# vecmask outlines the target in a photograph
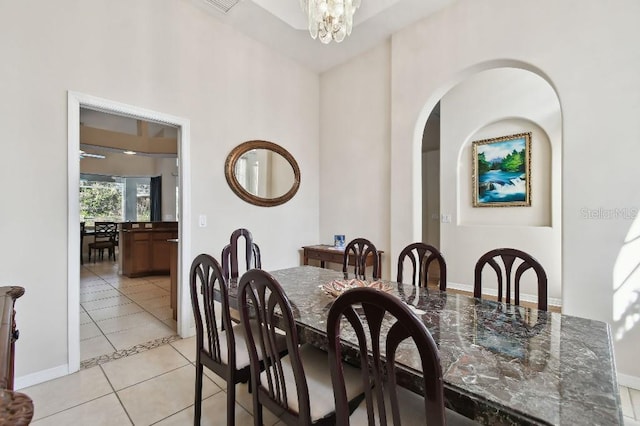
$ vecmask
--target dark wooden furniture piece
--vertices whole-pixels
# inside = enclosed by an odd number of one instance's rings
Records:
[[[19,338],[19,333],[16,327],[14,306],[16,300],[24,294],[24,288],[16,286],[0,287],[0,424],[15,425],[28,425],[33,417],[33,404],[31,399],[25,394],[13,391],[14,381],[14,367],[15,341]]]
[[[343,294],[333,303],[328,313],[327,330],[329,361],[336,405],[336,425],[364,424],[363,420],[368,419],[368,425],[391,423],[397,425],[409,423],[404,419],[412,419],[412,424],[445,425],[444,387],[439,354],[436,344],[424,323],[398,297],[370,288],[354,288]],[[342,366],[342,349],[341,337],[344,332],[353,333],[357,338],[361,366],[370,366],[363,370],[361,378],[365,392],[364,406],[353,415],[358,421],[349,418],[349,409]],[[399,345],[406,340],[418,349],[423,380],[424,398],[399,387],[396,382],[396,352]],[[389,321],[388,328],[382,321]],[[351,327],[347,326],[343,319],[348,321]]]
[[[242,276],[238,285],[238,296],[242,324],[244,328],[250,359],[254,422],[256,426],[263,426],[262,407],[266,406],[271,412],[280,413],[280,420],[289,425],[335,425],[335,409],[331,381],[327,365],[327,353],[307,344],[301,346],[291,306],[284,292],[276,280],[267,272],[253,268]],[[348,399],[353,400],[364,392],[357,368],[345,365],[346,393]],[[286,340],[287,354],[278,351],[276,346],[272,344],[280,334],[277,329],[282,331]],[[256,333],[252,333],[252,322],[258,327]]]
[[[89,262],[93,251],[94,255],[94,263],[100,253],[100,259],[103,259],[105,249],[108,250],[108,255],[109,259],[113,258],[114,262],[116,260],[115,251],[118,228],[116,222],[95,222],[94,233],[93,232],[94,241],[89,244]]]
[[[230,326],[231,322],[227,284],[222,274],[221,267],[215,259],[205,254],[200,254],[193,261],[190,271],[190,293],[196,328],[196,369],[194,425],[200,425],[202,405],[202,391],[203,367],[205,366],[227,382],[227,425],[233,426],[235,421],[235,384],[242,382],[247,382],[250,377],[249,359],[242,331],[240,325]],[[216,303],[214,303],[214,292],[218,293],[216,300],[220,301],[220,313],[216,314]],[[222,323],[218,324],[218,316]]]
[[[623,421],[613,351],[611,327],[603,322],[519,306],[432,289],[417,292],[414,298],[408,299],[404,295],[420,289],[409,284],[390,283],[393,287],[390,293],[409,303],[414,314],[421,318],[438,345],[444,378],[444,390],[447,407],[482,424],[575,426],[589,424],[624,425]],[[271,272],[286,294],[293,311],[293,319],[298,329],[298,336],[306,342],[326,350],[328,346],[326,327],[327,313],[335,299],[325,294],[317,287],[342,277],[342,272],[310,266],[300,266]],[[396,359],[397,384],[422,395],[419,353],[414,345],[400,345]],[[343,344],[357,348],[358,341],[348,333],[342,336]],[[229,284],[230,305],[237,305],[237,286]]]
[[[446,263],[442,255],[437,248],[422,242],[417,242],[407,245],[401,252],[398,258],[397,277],[396,282],[403,283],[404,273],[404,266],[406,261],[410,262],[412,267],[411,284],[420,287],[426,287],[433,275],[430,270],[437,264],[439,285],[440,290],[445,291],[447,283]]]
[[[488,264],[496,273],[498,284],[498,301],[502,301],[504,296],[504,300],[507,304],[511,304],[511,289],[513,268],[516,264],[517,266],[513,280],[514,290],[514,297],[513,304],[520,305],[520,281],[523,273],[530,269],[534,271],[537,278],[538,300],[538,309],[547,311],[547,276],[544,269],[537,260],[527,253],[513,248],[499,248],[490,251],[481,256],[477,262],[475,267],[474,280],[474,297],[482,298],[482,270]],[[503,284],[505,284],[505,288],[503,294]]]
[[[224,247],[221,254],[223,275],[227,280],[232,279],[237,279],[239,275],[238,248],[238,243],[240,238],[244,238],[245,252],[245,271],[255,268],[261,269],[261,258],[259,246],[253,240],[251,232],[243,228],[239,228],[232,232],[230,239],[230,243]]]
[[[309,246],[303,246],[303,265],[309,265],[309,260],[319,260],[321,268],[325,267],[326,262],[342,265],[344,258],[344,248],[339,248],[329,245],[313,245]],[[378,255],[379,273],[382,274],[382,263],[381,258],[384,251],[378,249]],[[368,256],[366,260],[366,266],[373,266],[373,256]],[[355,258],[349,258],[350,265],[355,265]]]
[[[169,240],[178,238],[178,222],[126,222],[121,224],[120,239],[120,273],[129,277],[137,277],[149,275],[170,275],[170,266],[171,244]]]
[[[366,279],[366,272],[367,260],[370,256],[372,260],[372,277],[375,279],[381,277],[380,270],[380,257],[376,248],[369,240],[362,238],[357,238],[350,241],[345,247],[343,257],[343,268],[344,278],[347,278],[348,274],[348,266],[353,264],[355,278]]]

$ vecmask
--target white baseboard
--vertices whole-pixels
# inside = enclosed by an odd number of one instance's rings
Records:
[[[447,284],[447,288],[468,292],[473,294],[474,290],[473,285],[456,283],[448,281]],[[535,304],[539,301],[536,295],[524,294],[520,294],[520,299],[523,301],[530,302]],[[562,303],[561,299],[553,298],[548,298],[548,306],[561,307]],[[483,291],[483,293],[492,296],[497,297],[497,289],[490,289]]]
[[[637,390],[640,390],[640,377],[634,376],[619,373],[617,374],[618,380],[618,384],[625,387]]]
[[[69,368],[67,364],[66,364],[29,374],[24,376],[16,377],[14,383],[14,388],[18,390],[64,376],[69,374]]]

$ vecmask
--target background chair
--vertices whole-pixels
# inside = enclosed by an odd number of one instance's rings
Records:
[[[407,245],[401,252],[398,258],[397,277],[396,282],[403,283],[404,269],[404,265],[406,261],[410,261],[412,268],[412,285],[420,287],[426,287],[431,282],[430,269],[433,262],[437,262],[439,273],[439,287],[441,291],[446,291],[447,280],[446,265],[444,258],[437,248],[422,242],[417,242]]]
[[[94,241],[89,244],[89,262],[93,251],[94,255],[94,263],[99,252],[101,260],[103,258],[105,249],[109,250],[108,251],[109,260],[113,257],[114,262],[116,260],[115,255],[115,249],[116,245],[115,243],[117,236],[117,224],[114,222],[95,222],[94,234]]]
[[[229,310],[228,288],[219,264],[214,258],[206,254],[200,254],[193,260],[190,271],[190,293],[196,328],[196,364],[195,403],[194,424],[199,426],[201,418],[203,367],[205,366],[227,382],[227,425],[234,425],[235,417],[235,384],[242,382],[247,382],[250,378],[250,370],[249,359],[244,338],[244,332],[240,325],[228,326],[231,322]],[[198,295],[202,293],[202,302]],[[217,299],[220,303],[214,303]]]
[[[300,346],[295,322],[290,304],[278,282],[265,271],[254,269],[242,275],[239,283],[238,296],[240,305],[241,321],[248,336],[246,340],[251,362],[251,379],[253,387],[253,413],[256,426],[263,426],[262,410],[263,406],[279,416],[281,420],[290,425],[309,425],[314,424],[331,425],[335,424],[335,410],[327,353],[307,344]],[[344,373],[346,384],[346,398],[351,401],[355,399],[365,391],[358,378],[358,370],[350,366],[344,366]],[[284,333],[288,351],[286,355],[274,349],[273,340]],[[250,334],[250,321],[255,321],[259,333]],[[260,370],[260,358],[264,360],[264,372]]]
[[[354,274],[356,278],[362,279],[366,279],[366,270],[367,258],[370,254],[372,257],[372,277],[375,279],[380,279],[380,274],[379,255],[377,249],[369,240],[362,238],[357,238],[350,241],[345,248],[343,259],[343,272],[346,280],[348,273],[348,269],[350,256],[353,256],[354,264]]]
[[[505,284],[504,299],[505,303],[511,304],[511,289],[513,269],[514,265],[517,265],[513,276],[514,294],[514,299],[513,304],[520,305],[520,284],[521,278],[524,272],[532,268],[535,273],[537,279],[538,301],[538,309],[547,311],[547,276],[544,269],[537,260],[527,253],[513,248],[499,248],[490,251],[481,256],[477,262],[475,267],[474,282],[474,297],[482,298],[482,272],[487,263],[495,271],[498,282],[498,301],[503,301],[503,284]]]
[[[223,275],[227,280],[232,279],[236,279],[239,277],[238,246],[239,240],[242,236],[245,241],[245,271],[255,268],[261,269],[261,257],[259,248],[257,244],[253,242],[252,236],[251,232],[243,228],[239,228],[232,232],[230,239],[230,243],[223,248],[222,253],[222,265]]]

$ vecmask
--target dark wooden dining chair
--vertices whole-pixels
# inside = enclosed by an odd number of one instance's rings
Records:
[[[219,264],[214,258],[206,254],[200,254],[193,260],[190,271],[190,293],[196,328],[196,375],[194,424],[199,426],[201,418],[203,367],[208,368],[227,382],[227,425],[233,425],[235,420],[235,384],[249,381],[251,373],[244,328],[239,324],[233,325],[230,313],[228,287]],[[283,337],[277,337],[273,342],[277,351],[286,351],[286,344]],[[256,332],[256,326],[252,324],[251,333]]]
[[[366,279],[367,256],[372,256],[372,277],[379,280],[380,276],[379,254],[374,244],[368,240],[363,238],[357,238],[350,241],[346,246],[344,250],[343,261],[343,272],[346,280],[348,273],[348,268],[351,263],[351,259],[353,259],[354,273],[355,277],[361,279]]]
[[[475,267],[474,280],[474,297],[482,298],[482,271],[487,264],[495,271],[498,283],[498,301],[511,304],[512,284],[513,282],[513,304],[520,305],[520,283],[523,273],[530,269],[535,272],[537,280],[538,300],[538,309],[547,311],[547,276],[545,270],[537,260],[527,253],[513,248],[499,248],[490,251],[481,256],[477,262]]]
[[[109,259],[113,258],[114,262],[116,260],[115,253],[115,243],[117,236],[117,223],[113,222],[95,222],[94,233],[94,241],[89,244],[89,261],[91,261],[91,256],[93,251],[95,261],[99,254],[102,260],[104,255],[104,250],[108,250],[108,255]]]
[[[253,388],[253,413],[255,426],[263,426],[263,406],[278,416],[283,423],[290,425],[335,425],[335,409],[327,353],[308,344],[300,345],[296,324],[290,303],[278,282],[269,273],[254,268],[240,278],[238,293],[241,321],[248,336],[246,340],[251,362],[251,381]],[[358,370],[351,366],[344,366],[344,373],[346,384],[346,398],[350,401],[359,402],[358,397],[363,394],[364,389],[358,377]],[[278,351],[272,343],[277,337],[283,335],[286,340],[287,354]],[[250,321],[256,321],[259,333],[249,334]],[[261,366],[260,359],[264,360]]]
[[[434,263],[438,265],[439,277],[438,276],[440,290],[446,291],[447,279],[446,263],[443,256],[437,248],[422,242],[418,242],[407,245],[401,252],[398,258],[397,277],[396,282],[402,283],[404,276],[404,267],[406,262],[409,262],[411,266],[411,284],[418,287],[427,287],[428,283],[432,282],[432,278],[430,275],[430,269]]]
[[[232,232],[230,239],[230,243],[223,248],[221,257],[223,274],[226,279],[236,279],[240,276],[239,269],[239,260],[238,251],[240,238],[244,238],[245,266],[244,272],[254,268],[261,269],[261,258],[259,246],[253,240],[251,232],[243,228],[239,228]]]
[[[471,420],[445,408],[443,377],[438,347],[422,320],[412,312],[408,306],[395,296],[371,288],[361,287],[348,290],[335,300],[329,311],[327,321],[330,366],[336,407],[336,424],[342,426],[351,424],[358,425],[416,425],[475,424]],[[353,333],[357,336],[360,365],[369,366],[361,370],[360,378],[365,388],[365,398],[361,406],[350,416],[348,402],[345,396],[345,381],[341,359],[342,349],[341,333]],[[418,386],[423,389],[424,397],[397,385],[395,370],[395,352],[407,339],[420,355],[422,379]]]

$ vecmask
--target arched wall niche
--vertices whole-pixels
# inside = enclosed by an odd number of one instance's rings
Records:
[[[508,60],[499,60],[479,64],[462,71],[434,92],[425,103],[416,124],[414,135],[413,158],[421,159],[422,137],[427,119],[435,105],[440,101],[440,213],[451,221],[440,223],[440,247],[452,272],[449,277],[449,287],[470,290],[473,280],[473,266],[480,255],[493,248],[510,246],[528,251],[544,265],[549,277],[550,304],[561,305],[561,178],[562,118],[560,100],[552,83],[542,71],[529,64]],[[471,141],[509,135],[524,132],[532,132],[532,207],[473,208],[471,195],[471,174],[472,170]],[[422,165],[420,159],[413,163],[414,179],[414,209],[422,210]],[[419,240],[422,236],[422,211],[415,215],[413,234]],[[525,285],[526,298],[535,299],[536,290]],[[487,293],[498,292],[489,287]]]

